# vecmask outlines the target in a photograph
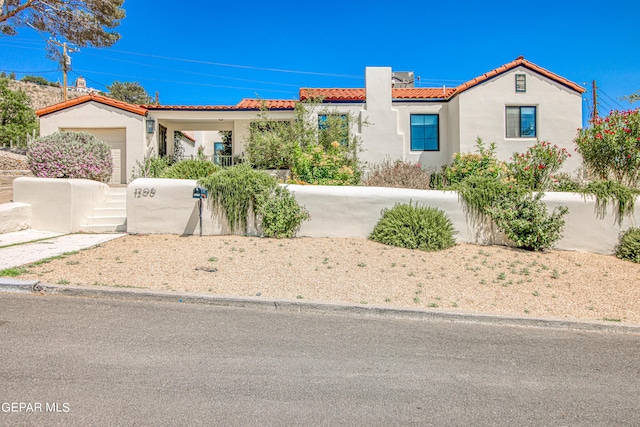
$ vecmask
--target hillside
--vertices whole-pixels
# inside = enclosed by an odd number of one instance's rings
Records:
[[[27,94],[31,100],[32,106],[35,110],[37,110],[63,101],[63,89],[57,87],[47,86],[13,80],[9,80],[9,86],[11,90],[21,90],[27,93]],[[68,99],[76,98],[85,94],[84,93],[74,92],[68,92]]]

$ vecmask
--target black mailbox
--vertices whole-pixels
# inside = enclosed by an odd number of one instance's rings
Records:
[[[197,187],[193,189],[193,193],[192,197],[195,199],[206,199],[208,194],[208,190],[204,188],[200,187]]]

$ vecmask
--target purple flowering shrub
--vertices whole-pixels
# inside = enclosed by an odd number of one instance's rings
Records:
[[[55,178],[76,178],[89,179],[104,182],[108,181],[112,173],[113,165],[110,146],[106,143],[98,140],[91,134],[84,132],[58,132],[53,134],[38,138],[29,145],[27,155],[29,167],[33,174],[38,177]]]

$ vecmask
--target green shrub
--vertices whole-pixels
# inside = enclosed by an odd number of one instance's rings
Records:
[[[385,209],[369,238],[374,241],[389,245],[412,249],[418,249],[426,251],[436,251],[445,249],[455,245],[454,228],[450,220],[443,211],[436,208],[415,206],[411,204],[397,204],[391,209]]]
[[[509,166],[514,177],[517,182],[525,187],[535,191],[551,189],[553,180],[552,176],[559,170],[564,162],[570,155],[565,148],[561,148],[548,142],[542,141],[538,141],[525,152],[521,154],[516,152],[513,154],[512,161]]]
[[[267,199],[268,194],[274,191],[278,180],[265,172],[257,171],[247,164],[239,164],[222,170],[199,180],[199,185],[207,189],[209,194],[209,202],[214,216],[221,210],[225,214],[232,233],[237,234],[246,234],[248,215],[250,211],[257,212],[261,209],[260,203]]]
[[[590,126],[581,130],[574,141],[588,171],[600,180],[614,179],[618,182],[635,188],[640,182],[640,107],[634,110],[626,111],[612,111],[606,118],[596,117],[590,120]]]
[[[509,172],[506,163],[498,160],[495,153],[495,143],[491,143],[487,149],[480,137],[476,140],[477,153],[455,153],[452,164],[443,171],[449,183],[454,184],[461,182],[467,178],[472,176],[479,177],[487,177],[495,179],[507,179]]]
[[[308,211],[297,203],[293,195],[285,188],[278,186],[269,194],[267,198],[259,203],[260,207],[259,215],[262,221],[262,229],[266,237],[285,238],[290,238],[294,237],[300,228],[302,222],[309,218]]]
[[[516,192],[507,192],[498,198],[491,207],[487,208],[486,211],[496,223],[499,229],[520,248],[535,251],[540,251],[552,248],[557,240],[561,238],[565,223],[563,217],[569,210],[563,206],[556,208],[552,214],[548,215],[546,206],[541,200],[543,193],[532,194],[528,193],[523,195]]]
[[[195,159],[191,160],[183,160],[175,163],[160,173],[160,177],[164,178],[183,179],[198,179],[206,177],[220,170],[220,167],[205,159]]]
[[[160,178],[165,170],[171,165],[171,159],[165,156],[161,157],[157,156],[145,156],[142,162],[136,160],[136,165],[133,169],[131,179],[144,178]]]
[[[582,180],[567,173],[560,173],[553,176],[553,180],[551,185],[552,191],[561,192],[572,192],[576,193],[580,191],[584,186],[583,180]]]
[[[304,148],[296,147],[294,157],[294,162],[291,170],[293,182],[299,182],[320,185],[355,185],[359,184],[361,177],[361,172],[356,157],[350,152],[349,148],[335,141],[326,148],[317,144],[310,144]]]
[[[110,146],[105,142],[97,140],[94,135],[84,132],[57,132],[52,134],[35,139],[28,147],[27,156],[29,167],[33,174],[38,177],[53,178],[74,178],[89,179],[104,182],[108,181],[112,174],[113,165]]]
[[[363,185],[377,187],[407,188],[414,189],[430,189],[431,179],[432,174],[428,171],[422,168],[421,163],[399,160],[393,161],[389,158],[373,165],[366,174],[363,180]]]
[[[614,203],[615,216],[616,220],[620,225],[625,215],[632,215],[634,211],[635,201],[636,197],[640,194],[640,190],[628,187],[617,181],[609,180],[598,180],[590,183],[579,191],[584,195],[594,195],[596,199],[597,214],[602,218],[606,213],[606,208],[609,203]]]
[[[486,176],[480,176],[472,175],[461,182],[450,187],[452,190],[456,190],[461,198],[473,212],[480,214],[488,214],[487,209],[493,206],[504,194],[513,193],[519,197],[529,192],[529,190],[514,183],[510,183],[502,181]]]
[[[640,228],[629,228],[622,236],[619,244],[616,249],[616,255],[618,258],[628,260],[636,263],[640,263]]]

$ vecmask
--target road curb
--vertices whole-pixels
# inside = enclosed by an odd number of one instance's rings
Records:
[[[40,281],[36,280],[29,281],[13,279],[9,278],[0,278],[0,292],[39,292],[43,290],[42,286],[40,285]]]
[[[508,326],[558,329],[594,332],[611,332],[640,334],[640,325],[557,319],[516,317],[512,316],[470,313],[459,313],[430,310],[424,310],[331,303],[316,301],[271,299],[260,297],[232,297],[203,294],[194,294],[136,289],[102,288],[75,286],[66,286],[38,283],[32,286],[31,291],[43,294],[135,301],[150,301],[195,304],[292,312],[344,315],[356,315],[366,317],[406,319]],[[0,281],[0,289],[4,288],[3,282]],[[25,285],[22,289],[26,289],[29,285]]]

